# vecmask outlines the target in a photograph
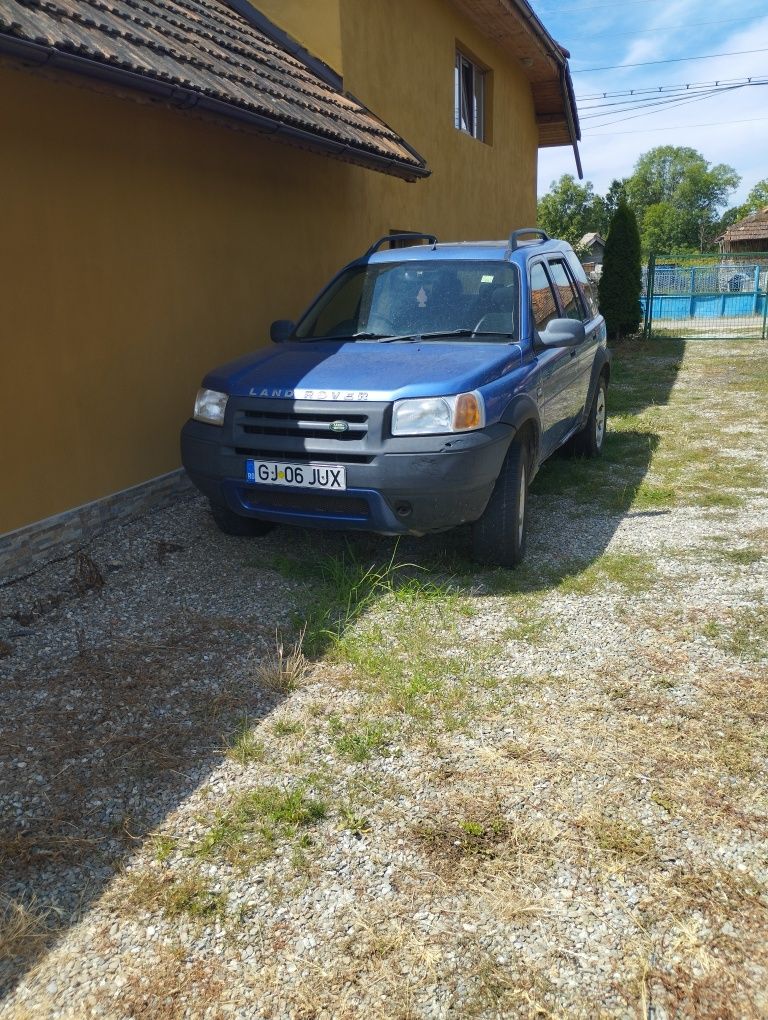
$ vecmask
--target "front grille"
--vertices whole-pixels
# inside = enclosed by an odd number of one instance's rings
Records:
[[[231,401],[231,448],[240,456],[270,461],[308,463],[371,464],[382,451],[388,430],[388,418],[392,407],[388,402],[335,401],[301,401],[254,397],[233,397]],[[348,427],[346,432],[333,431],[329,426],[336,422],[342,422]]]
[[[344,442],[365,440],[368,430],[368,416],[363,414],[338,414],[306,411],[301,413],[291,412],[252,410],[247,409],[240,412],[239,424],[246,435],[254,435],[322,439]],[[335,431],[330,428],[331,422],[345,422],[347,431]]]
[[[369,516],[368,504],[364,499],[340,495],[329,495],[324,493],[263,491],[258,489],[248,489],[243,492],[246,503],[254,509],[271,509],[291,512],[314,513],[331,516],[365,518]]]

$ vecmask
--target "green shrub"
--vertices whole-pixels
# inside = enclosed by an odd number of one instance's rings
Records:
[[[600,309],[605,318],[609,336],[614,340],[637,332],[641,319],[641,308],[639,299],[641,291],[641,246],[638,226],[635,214],[622,198],[611,221],[605,248],[602,274],[599,286],[599,301]]]

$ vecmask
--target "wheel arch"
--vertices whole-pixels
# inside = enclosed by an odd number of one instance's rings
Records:
[[[529,482],[534,477],[538,469],[540,461],[541,439],[541,422],[537,405],[529,395],[522,395],[512,400],[505,411],[501,420],[512,427],[514,431],[512,442],[519,441],[520,437],[526,439],[529,449]]]

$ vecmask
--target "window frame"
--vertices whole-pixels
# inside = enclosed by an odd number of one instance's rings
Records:
[[[454,74],[454,125],[457,130],[479,141],[488,143],[489,132],[487,123],[490,73],[488,68],[484,67],[457,45],[455,51]],[[465,94],[465,71],[471,71],[472,96]]]
[[[528,264],[529,311],[531,318],[531,323],[535,336],[541,332],[537,323],[533,303],[533,298],[532,275],[533,269],[537,266],[541,267],[548,284],[553,300],[555,310],[557,315],[552,317],[558,317],[560,313],[559,295],[552,279],[549,269],[548,261],[546,257],[531,259]]]
[[[564,253],[552,253],[547,260],[549,277],[554,287],[560,312],[563,318],[571,318],[575,321],[588,322],[590,317],[585,300],[575,280],[572,270]],[[559,286],[555,283],[552,269],[556,262],[563,266],[565,276],[575,297],[581,317],[577,319],[567,314],[563,304]]]

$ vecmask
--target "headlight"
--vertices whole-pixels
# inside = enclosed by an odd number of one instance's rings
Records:
[[[198,392],[195,401],[193,416],[195,420],[219,426],[223,425],[228,396],[221,392],[200,388]]]
[[[397,435],[438,434],[469,431],[485,427],[485,409],[483,399],[479,392],[474,391],[454,396],[400,400],[394,403],[392,425],[392,435]]]

